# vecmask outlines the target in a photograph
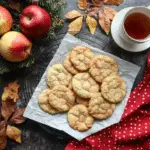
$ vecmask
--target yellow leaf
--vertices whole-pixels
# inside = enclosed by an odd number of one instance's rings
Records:
[[[90,30],[91,34],[94,34],[96,30],[97,26],[97,21],[93,18],[88,15],[87,14],[86,23],[88,26]]]
[[[14,82],[10,83],[4,88],[4,91],[2,95],[2,101],[13,100],[15,102],[19,99],[18,90],[20,86],[18,83]]]
[[[87,0],[78,0],[78,8],[82,10],[85,10],[87,7]]]
[[[83,22],[81,21],[83,21],[83,17],[80,17],[78,18],[72,22],[70,23],[68,27],[69,27],[68,32],[73,35],[77,34],[79,31],[80,33],[80,31],[82,27]]]
[[[21,143],[21,131],[17,128],[13,126],[8,125],[7,127],[6,134],[9,138],[16,141],[16,142]]]
[[[75,10],[71,10],[73,11],[69,11],[69,12],[65,14],[65,18],[70,19],[72,19],[83,16],[82,14]]]
[[[123,0],[105,0],[104,3],[104,4],[111,5],[119,5],[123,2],[125,1]]]

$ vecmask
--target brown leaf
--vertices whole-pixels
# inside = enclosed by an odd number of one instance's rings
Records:
[[[106,33],[108,35],[110,31],[111,23],[110,19],[106,16],[102,10],[100,11],[99,12],[99,23],[102,28]]]
[[[11,100],[6,100],[8,101],[2,101],[2,107],[1,111],[2,115],[6,121],[8,120],[15,110],[16,108],[16,103]]]
[[[69,12],[65,14],[65,18],[68,19],[75,19],[75,18],[83,16],[82,14],[75,10],[71,10],[73,11],[69,11]]]
[[[94,34],[97,26],[97,21],[93,18],[88,15],[87,14],[86,23],[88,26],[90,30],[91,34]]]
[[[92,8],[88,8],[86,12],[89,16],[94,17],[96,19],[98,15],[100,9],[97,7],[90,7]]]
[[[104,13],[112,22],[113,19],[117,13],[117,11],[112,8],[108,7],[104,7]]]
[[[17,128],[13,126],[8,125],[7,127],[6,134],[9,138],[16,141],[16,142],[21,143],[21,131]]]
[[[119,5],[123,2],[125,1],[123,0],[104,0],[104,4],[111,5]]]
[[[6,121],[2,120],[0,122],[0,150],[4,150],[6,146],[7,142],[6,133]]]
[[[106,33],[108,35],[110,31],[112,21],[117,13],[117,11],[112,8],[106,7],[104,7],[104,10],[99,11],[99,23],[102,28]]]
[[[80,33],[80,31],[82,27],[83,22],[81,21],[83,21],[83,17],[80,17],[78,18],[72,22],[70,23],[68,27],[69,27],[68,32],[73,35],[77,34],[79,31]]]
[[[24,119],[23,114],[25,110],[25,108],[17,108],[10,120],[12,123],[19,124],[23,123],[25,121],[25,117]]]
[[[4,89],[4,91],[2,95],[2,101],[5,101],[9,99],[14,101],[15,102],[19,99],[18,90],[20,86],[17,82],[12,82],[8,84]]]
[[[100,0],[91,0],[91,1],[93,5],[93,6],[100,7],[102,2],[104,1]]]
[[[19,12],[20,12],[20,6],[21,8],[20,1],[21,0],[12,0],[14,1],[10,1],[8,5],[10,8],[15,10]]]
[[[78,8],[82,10],[85,10],[87,7],[87,3],[88,5],[87,0],[78,0]]]

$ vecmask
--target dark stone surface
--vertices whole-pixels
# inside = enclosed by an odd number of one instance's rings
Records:
[[[68,23],[65,23],[65,26],[59,32],[58,30],[57,39],[50,42],[46,45],[40,46],[41,55],[38,56],[36,62],[32,67],[11,72],[0,77],[0,93],[2,93],[3,88],[5,84],[11,81],[18,80],[21,85],[20,91],[21,101],[19,105],[26,106],[40,79],[46,67],[52,58],[58,47],[67,30]],[[12,141],[8,141],[7,148],[9,150],[63,150],[69,139],[62,134],[58,134],[61,132],[57,132],[51,128],[48,133],[36,122],[29,120],[25,120],[27,121],[23,124],[18,127],[22,130],[22,144],[17,144]],[[98,27],[95,35],[91,36],[88,30],[84,24],[81,32],[76,36],[86,42],[98,48],[116,55],[121,58],[131,62],[140,66],[141,66],[141,70],[135,82],[134,87],[139,83],[143,76],[146,60],[147,54],[149,50],[139,53],[131,53],[123,50],[116,45],[110,36],[106,36]],[[146,6],[150,5],[150,0],[127,0],[118,7],[114,7],[115,9],[120,10],[126,7],[133,6],[142,6],[142,5]],[[66,12],[73,9],[77,9],[76,4],[76,0],[68,0],[68,5],[65,11]]]

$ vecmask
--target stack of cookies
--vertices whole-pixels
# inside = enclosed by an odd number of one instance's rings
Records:
[[[84,46],[77,46],[72,49],[72,51],[68,53],[64,61],[64,64],[55,64],[48,70],[46,78],[47,84],[49,88],[43,91],[39,96],[38,101],[40,108],[47,112],[51,114],[55,114],[69,111],[68,112],[68,122],[71,127],[76,130],[81,131],[86,131],[91,128],[94,122],[94,119],[102,120],[107,118],[111,116],[115,109],[117,103],[121,102],[124,98],[126,94],[126,86],[125,82],[121,77],[117,75],[118,73],[118,65],[115,60],[110,57],[102,55],[96,56],[94,58],[94,55],[90,49]]]

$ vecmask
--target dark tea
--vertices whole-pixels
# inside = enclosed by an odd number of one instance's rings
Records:
[[[129,15],[126,19],[124,23],[124,25],[125,29],[129,36],[135,39],[140,40],[144,39],[150,35],[150,18],[144,14],[142,13],[133,13]]]

